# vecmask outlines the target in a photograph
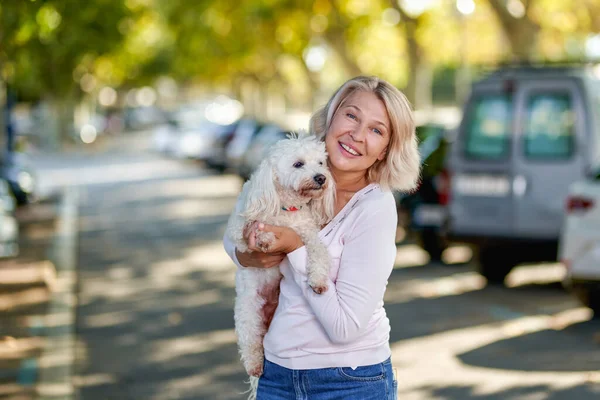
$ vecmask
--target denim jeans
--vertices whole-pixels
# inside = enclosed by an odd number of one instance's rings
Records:
[[[265,360],[264,371],[258,383],[257,400],[397,400],[397,383],[394,378],[391,359],[389,358],[382,363],[366,366],[361,366],[355,369],[348,367],[330,368],[303,370],[291,370]]]

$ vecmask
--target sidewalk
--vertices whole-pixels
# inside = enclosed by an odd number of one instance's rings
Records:
[[[74,345],[74,321],[76,301],[75,292],[75,270],[77,219],[77,193],[69,189],[56,198],[21,208],[17,212],[20,230],[20,255],[12,259],[0,260],[0,399],[11,400],[72,399],[74,392],[71,380]]]

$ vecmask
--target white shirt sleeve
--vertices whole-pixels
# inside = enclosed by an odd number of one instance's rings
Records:
[[[227,235],[225,232],[223,239],[223,245],[226,252],[231,259],[238,268],[246,268],[240,264],[237,258],[236,253],[236,249],[235,245]],[[235,208],[233,212],[240,213],[242,207],[241,200],[241,196],[237,199]]]
[[[295,280],[301,288],[306,299],[332,342],[340,344],[352,342],[365,330],[379,303],[383,300],[388,279],[392,271],[396,256],[396,248],[395,241],[397,225],[397,214],[395,208],[391,209],[385,205],[376,208],[373,204],[361,210],[360,214],[349,228],[350,232],[345,237],[344,247],[341,256],[337,279],[335,283],[330,279],[328,283],[328,291],[320,295],[313,292],[307,282],[306,267],[306,251],[304,247],[287,254]]]

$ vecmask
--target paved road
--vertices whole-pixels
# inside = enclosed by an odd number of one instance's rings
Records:
[[[139,137],[125,146],[117,146],[107,153],[99,152],[44,161],[46,177],[54,177],[53,182],[80,184],[83,189],[80,227],[78,335],[78,383],[82,400],[242,399],[245,377],[237,356],[233,328],[234,268],[220,246],[225,224],[242,182],[233,175],[213,175],[196,164],[164,159],[148,152]],[[424,253],[411,243],[402,242],[398,248],[397,266],[390,279],[385,303],[392,325],[391,342],[399,379],[399,398],[406,400],[444,399],[463,400],[496,399],[590,400],[600,398],[600,325],[559,286],[562,270],[555,264],[516,269],[509,278],[510,288],[487,288],[466,262],[448,266],[428,264]],[[469,252],[457,247],[447,256],[464,261]]]

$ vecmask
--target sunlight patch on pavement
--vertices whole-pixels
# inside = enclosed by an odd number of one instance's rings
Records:
[[[429,261],[429,257],[427,253],[417,245],[412,244],[410,245],[401,245],[397,247],[397,252],[394,269],[420,266],[426,265]]]
[[[407,279],[389,283],[386,291],[385,300],[386,304],[395,304],[408,302],[418,298],[426,298],[428,299],[461,294],[482,289],[486,284],[485,279],[474,272],[466,272],[462,273],[456,273],[449,276],[430,280],[418,279]]]
[[[242,188],[242,179],[234,175],[220,175],[214,176],[210,176],[196,176],[192,178],[175,178],[149,184],[137,185],[134,191],[130,188],[118,189],[111,191],[111,196],[105,200],[107,205],[117,205],[129,201],[139,201],[139,199],[159,199],[193,198],[203,200],[211,199],[229,197],[237,198]]]
[[[529,284],[544,284],[556,282],[560,282],[564,279],[566,271],[564,265],[560,263],[542,263],[540,264],[533,264],[520,266],[514,269],[506,278],[506,286],[512,288]]]
[[[247,398],[247,394],[243,397],[242,391],[236,392],[233,391],[234,384],[218,378],[239,375],[243,369],[239,361],[235,361],[234,363],[222,364],[190,376],[175,378],[168,380],[165,385],[165,390],[161,390],[160,393],[170,393],[169,399],[190,398],[200,398],[217,399],[217,393],[227,394],[230,395],[235,393],[240,395],[239,398],[243,399]],[[165,400],[164,394],[158,394],[147,400]],[[240,380],[241,385],[245,384]]]
[[[473,257],[473,253],[472,249],[468,246],[464,245],[452,245],[447,248],[442,254],[442,260],[447,264],[463,264],[469,262]]]
[[[77,168],[69,167],[49,170],[43,170],[43,179],[40,178],[40,182],[51,182],[53,187],[59,187],[85,185],[112,184],[141,181],[145,181],[149,179],[165,178],[180,175],[184,169],[181,164],[167,160],[154,160],[122,163],[91,165],[84,165]]]
[[[151,348],[147,362],[158,363],[166,362],[192,354],[198,354],[213,351],[219,347],[237,343],[237,338],[234,329],[227,329],[223,330],[217,330],[202,334],[179,337],[171,339],[157,340],[151,343]]]
[[[198,269],[205,271],[230,271],[235,269],[233,262],[227,254],[224,249],[222,240],[218,240],[199,246],[187,250],[185,256],[186,261],[193,265]]]
[[[113,326],[127,323],[131,322],[135,319],[135,315],[130,311],[114,311],[116,312],[102,313],[91,315],[85,316],[83,319],[83,323],[85,327],[92,328],[100,328]]]
[[[98,386],[110,384],[113,384],[117,382],[117,380],[115,376],[111,374],[103,374],[100,373],[96,374],[92,374],[88,375],[78,376],[74,378],[74,382],[77,387],[83,387]]]
[[[399,382],[399,391],[401,398],[412,400],[429,398],[432,388],[456,387],[473,387],[473,394],[479,396],[491,395],[506,389],[537,385],[547,385],[549,390],[563,389],[584,383],[589,379],[589,372],[559,372],[507,370],[468,365],[461,362],[459,355],[500,341],[553,328],[557,326],[563,327],[589,320],[591,314],[589,310],[581,307],[550,315],[527,316],[503,322],[497,322],[442,332],[427,336],[404,340],[391,344],[394,364],[402,378]],[[555,320],[561,320],[560,324],[555,324]]]
[[[146,214],[159,216],[158,220],[174,220],[203,217],[209,217],[221,215],[229,215],[235,205],[235,198],[231,198],[218,201],[211,199],[194,199],[174,201],[170,202],[168,206],[161,205],[157,206],[149,206],[141,208],[141,212]]]

